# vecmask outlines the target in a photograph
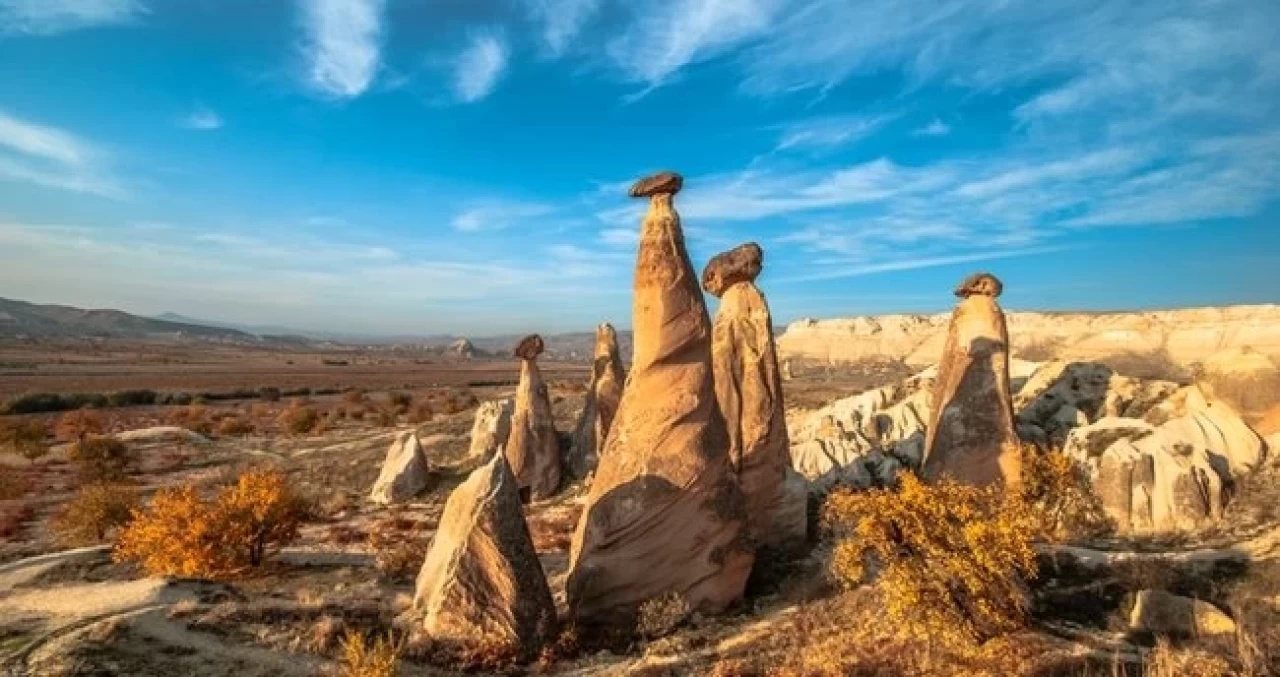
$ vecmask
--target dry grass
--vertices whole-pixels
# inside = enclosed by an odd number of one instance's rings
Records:
[[[106,421],[101,411],[93,409],[80,409],[64,413],[59,417],[54,427],[54,434],[60,440],[72,442],[82,439],[92,434],[99,434],[105,431]]]
[[[125,477],[128,469],[133,463],[135,459],[130,447],[125,442],[109,437],[86,437],[80,439],[71,446],[68,452],[69,459],[76,465],[83,480],[98,483],[117,481]]]
[[[291,406],[280,415],[279,422],[286,432],[292,435],[304,435],[316,433],[322,424],[321,418],[314,408],[307,406]]]
[[[344,677],[394,677],[398,674],[397,667],[397,660],[404,647],[404,639],[388,635],[375,637],[371,640],[364,634],[354,630],[347,630],[343,635],[340,660],[340,674]]]
[[[249,419],[238,416],[230,416],[219,421],[215,431],[217,435],[221,437],[236,436],[246,436],[254,433],[256,429],[255,425]]]
[[[47,443],[48,427],[43,421],[33,418],[24,420],[15,418],[2,418],[0,422],[0,452],[6,452],[18,454],[32,462],[46,455],[50,449]]]

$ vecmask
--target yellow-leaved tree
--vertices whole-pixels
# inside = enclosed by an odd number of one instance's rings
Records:
[[[210,578],[232,577],[262,563],[269,552],[295,539],[301,522],[307,512],[304,501],[288,486],[285,476],[277,471],[250,470],[240,475],[235,484],[222,488],[212,500],[206,500],[194,486],[158,490],[147,511],[135,511],[133,519],[118,537],[115,553],[117,561],[137,561],[149,574]]]
[[[1024,626],[1030,601],[1024,581],[1036,575],[1037,567],[1032,541],[1038,532],[1039,514],[1016,494],[1007,496],[997,488],[978,488],[945,479],[927,485],[912,473],[901,473],[897,489],[843,490],[830,495],[823,509],[823,523],[836,541],[830,568],[837,579],[851,586],[875,579],[885,596],[887,614],[904,635],[962,650]]]

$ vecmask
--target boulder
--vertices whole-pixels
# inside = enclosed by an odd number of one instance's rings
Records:
[[[926,436],[923,466],[923,477],[932,480],[946,476],[965,483],[981,486],[997,484],[1016,487],[1021,481],[1021,451],[1014,420],[1009,371],[1008,334],[1003,312],[995,300],[1002,290],[1002,284],[993,275],[982,273],[967,277],[954,292],[962,298],[953,315],[939,367],[933,400],[935,406]]]
[[[1152,434],[1155,428],[1141,419],[1131,419],[1116,417],[1104,417],[1093,423],[1078,427],[1070,431],[1063,447],[1063,453],[1077,461],[1086,464],[1097,461],[1110,446],[1120,440],[1135,441]]]
[[[548,388],[542,377],[536,361],[537,356],[543,352],[544,344],[540,336],[533,334],[523,338],[515,348],[514,355],[521,360],[521,374],[511,421],[511,430],[506,442],[504,453],[517,480],[522,497],[526,500],[543,499],[555,494],[561,483],[561,459]]]
[[[728,430],[730,459],[746,500],[749,533],[758,545],[780,551],[792,549],[805,542],[807,491],[803,481],[795,472],[790,457],[782,385],[772,332],[773,323],[767,301],[754,282],[762,267],[762,250],[753,242],[714,256],[703,271],[703,288],[721,300],[713,327],[711,348],[716,398]]]
[[[1233,637],[1236,631],[1236,624],[1233,619],[1213,604],[1201,600],[1175,595],[1159,589],[1145,589],[1138,592],[1129,619],[1130,630],[1177,638],[1208,637]]]
[[[594,471],[601,451],[605,443],[622,396],[625,374],[618,348],[616,332],[610,323],[602,323],[597,328],[592,371],[585,398],[583,410],[576,426],[565,467],[573,477],[580,479]]]
[[[1224,401],[1207,397],[1201,388],[1191,385],[1182,399],[1182,415],[1167,422],[1162,426],[1171,438],[1206,449],[1224,464],[1230,477],[1239,478],[1254,470],[1264,461],[1266,446],[1262,439],[1241,417],[1231,406]]]
[[[512,647],[527,655],[537,650],[555,631],[555,605],[523,514],[518,484],[503,455],[497,454],[474,472],[450,494],[417,580],[413,608],[423,616],[424,629],[434,638],[468,645]]]
[[[664,173],[636,182],[630,194],[651,199],[642,225],[634,281],[633,324],[634,362],[572,542],[566,591],[568,607],[581,623],[591,625],[630,621],[641,604],[655,598],[676,594],[692,611],[719,612],[740,598],[755,557],[746,530],[745,504],[728,458],[729,439],[716,402],[712,372],[710,320],[685,247],[680,221],[671,202],[682,181],[677,174]]]
[[[475,414],[471,435],[469,457],[474,458],[485,458],[504,449],[511,430],[511,421],[514,410],[514,401],[509,398],[499,400],[487,401],[480,404]]]
[[[385,505],[409,500],[426,488],[429,480],[429,465],[417,435],[412,432],[401,432],[396,438],[388,450],[380,474],[371,491],[370,500]]]
[[[1206,449],[1169,437],[1169,431],[1160,427],[1149,435],[1133,441],[1122,439],[1113,443],[1091,467],[1094,487],[1108,516],[1115,521],[1118,531],[1130,533],[1189,531],[1206,526],[1221,517],[1228,496],[1219,467]]]

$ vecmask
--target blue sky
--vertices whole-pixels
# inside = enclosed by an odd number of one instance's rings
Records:
[[[683,172],[686,188],[678,199],[696,268],[719,251],[752,239],[766,249],[765,289],[777,320],[946,309],[956,280],[985,268],[1006,280],[1005,306],[1017,309],[1114,309],[1280,301],[1280,39],[1280,4],[1270,0],[667,0],[656,4],[605,0],[0,0],[0,297],[349,332],[412,334],[583,330],[604,319],[629,326],[631,269],[642,204],[624,196],[630,180],[661,168]]]

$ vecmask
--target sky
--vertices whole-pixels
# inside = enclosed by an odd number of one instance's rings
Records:
[[[631,281],[642,202],[625,196],[631,180],[662,169],[683,173],[686,186],[676,199],[696,270],[717,252],[754,240],[766,251],[761,284],[779,324],[806,317],[947,310],[952,287],[968,273],[988,269],[1006,282],[1002,303],[1010,309],[1137,309],[1280,301],[1280,3],[1270,0],[675,0],[645,3],[591,0],[0,0],[0,296],[39,302],[363,334],[486,334],[587,330],[602,320],[629,327]]]

